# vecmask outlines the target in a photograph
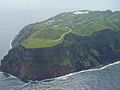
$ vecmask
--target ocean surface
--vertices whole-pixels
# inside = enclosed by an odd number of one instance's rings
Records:
[[[38,81],[34,82],[30,81],[29,83],[25,83],[21,81],[17,78],[11,75],[9,76],[5,76],[1,71],[0,76],[0,90],[120,90],[120,62],[115,62],[117,63],[111,64],[100,69],[95,69],[89,70],[73,73],[63,76],[46,80],[42,81]]]

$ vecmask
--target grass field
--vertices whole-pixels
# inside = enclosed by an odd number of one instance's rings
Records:
[[[119,13],[114,13],[114,14],[108,11],[109,12],[105,11],[107,12],[92,12],[88,14],[84,15],[74,15],[71,13],[66,13],[58,15],[47,20],[43,23],[40,23],[33,25],[35,30],[36,30],[35,32],[31,34],[28,38],[22,41],[22,45],[27,48],[40,48],[51,47],[56,45],[60,43],[64,40],[64,35],[68,34],[71,28],[73,30],[70,32],[78,35],[81,36],[89,35],[93,33],[94,32],[106,29],[116,30],[120,30],[120,24],[119,26],[120,20],[120,18],[115,16],[118,16]],[[52,20],[52,24],[51,22]]]
[[[63,37],[64,34],[68,34],[66,33],[70,31],[70,29],[68,28],[66,29],[65,27],[63,30],[63,27],[59,28],[60,27],[50,27],[52,28],[48,28],[41,30],[39,30],[34,33],[21,44],[27,48],[34,48],[32,47],[37,48],[51,47],[57,44],[62,42],[64,38]]]

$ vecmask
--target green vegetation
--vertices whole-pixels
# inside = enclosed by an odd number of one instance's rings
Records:
[[[93,11],[95,12],[89,11],[89,13],[87,14],[74,14],[73,12],[65,13],[60,14],[45,21],[38,23],[29,25],[24,28],[17,36],[12,43],[13,47],[3,59],[1,62],[1,66],[0,66],[3,72],[9,73],[13,75],[18,77],[23,80],[40,80],[52,78],[58,76],[64,75],[72,72],[84,70],[101,67],[108,64],[113,63],[119,60],[120,60],[120,12],[112,12],[108,10],[106,11]],[[52,48],[47,48],[50,47]]]
[[[76,15],[72,13],[74,12],[63,13],[49,19],[45,21],[39,23],[33,24],[28,26],[22,30],[24,32],[21,35],[19,34],[17,38],[13,42],[13,46],[18,46],[16,45],[22,44],[24,47],[29,48],[40,48],[51,47],[56,45],[60,43],[64,40],[64,36],[69,33],[70,29],[73,30],[70,32],[78,35],[81,36],[91,35],[94,32],[106,29],[116,30],[120,30],[120,24],[119,26],[120,20],[120,12],[112,12],[109,10],[105,11],[89,11],[89,13],[87,14],[78,14]],[[21,37],[19,37],[20,35]]]
[[[22,45],[28,48],[35,47],[37,48],[42,47],[49,47],[57,44],[63,41],[63,38],[61,38],[63,34],[67,33],[69,31],[67,29],[65,30],[61,28],[62,29],[58,28],[52,27],[54,28],[48,28],[41,30],[39,30],[34,33],[22,43]]]
[[[69,67],[72,66],[70,60],[69,59],[65,59],[65,61],[64,59],[61,65],[62,66],[68,67],[69,65]]]

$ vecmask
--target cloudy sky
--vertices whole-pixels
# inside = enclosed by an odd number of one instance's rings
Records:
[[[12,9],[12,10],[14,9],[19,10],[23,9],[25,10],[40,9],[47,9],[45,8],[53,9],[57,8],[61,9],[65,9],[65,8],[69,10],[70,9],[74,9],[72,10],[78,9],[82,9],[97,10],[103,10],[107,9],[116,10],[120,10],[119,3],[120,5],[120,0],[0,0],[0,9]]]

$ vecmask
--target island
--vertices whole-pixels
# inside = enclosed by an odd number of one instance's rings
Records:
[[[91,69],[103,67],[103,66],[116,62],[120,60],[120,11],[116,11],[112,12],[111,10],[101,11],[79,10],[77,11],[69,12],[65,12],[50,18],[44,21],[31,24],[24,27],[14,39],[12,42],[12,47],[9,51],[7,55],[5,55],[1,62],[0,70],[5,73],[7,73],[13,75],[17,77],[23,81],[36,80],[41,80],[53,78],[61,76],[78,71]]]

